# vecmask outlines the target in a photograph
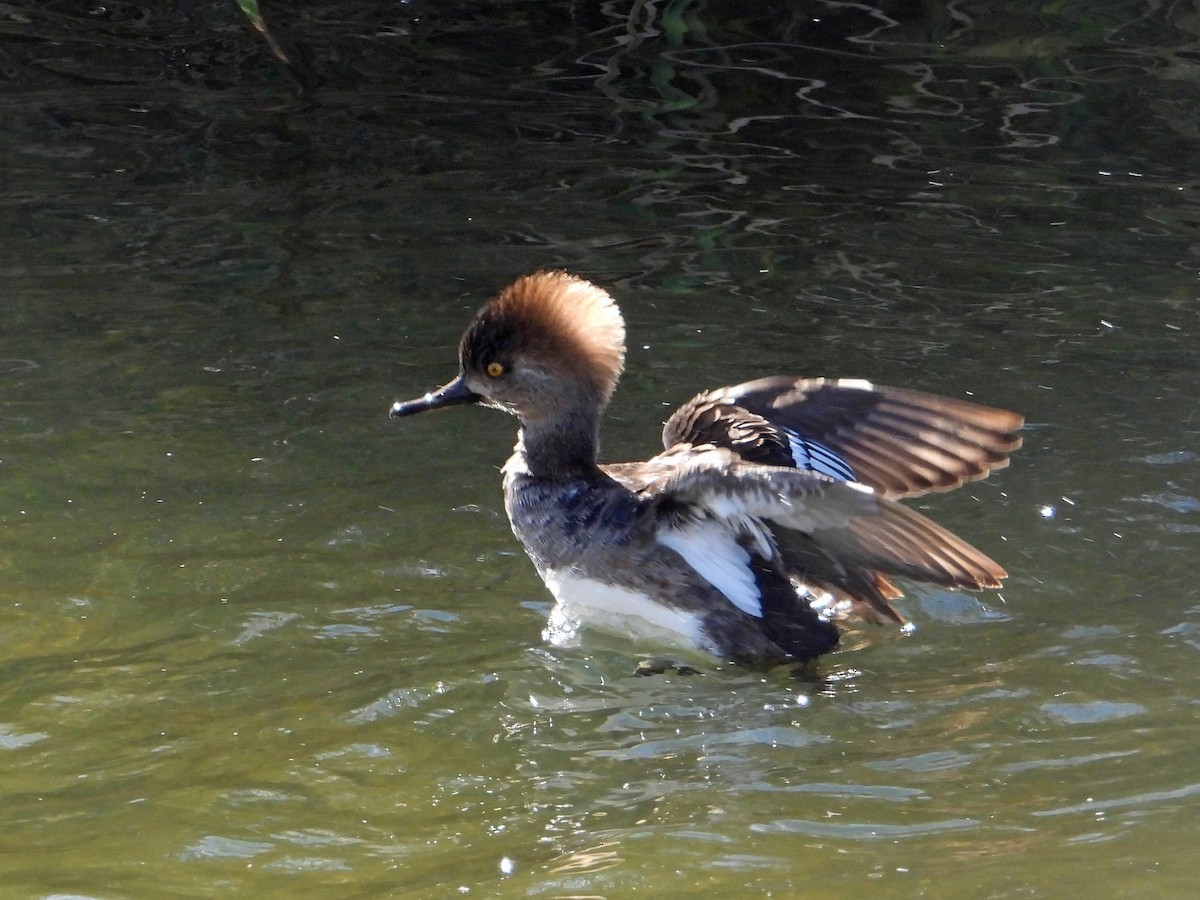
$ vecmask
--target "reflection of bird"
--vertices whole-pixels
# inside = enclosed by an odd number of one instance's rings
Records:
[[[550,638],[567,638],[583,623],[626,634],[652,633],[740,662],[760,664],[812,658],[835,647],[839,634],[827,617],[833,609],[846,609],[876,621],[904,622],[889,602],[900,595],[889,575],[955,587],[996,587],[1006,574],[1000,565],[945,529],[894,499],[954,488],[1006,465],[1023,419],[1011,412],[912,391],[874,386],[864,381],[773,377],[700,393],[674,413],[663,428],[664,452],[645,462],[597,465],[599,419],[624,368],[624,321],[607,292],[566,272],[541,272],[519,279],[482,308],[461,339],[459,376],[424,397],[392,406],[394,418],[457,404],[478,403],[511,412],[520,422],[518,442],[503,470],[505,502],[513,530],[557,601],[548,630]]]

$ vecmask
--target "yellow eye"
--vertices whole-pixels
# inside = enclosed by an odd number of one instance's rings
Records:
[[[505,366],[501,362],[493,361],[486,364],[485,371],[488,376],[492,378],[497,378],[505,374],[506,370]]]

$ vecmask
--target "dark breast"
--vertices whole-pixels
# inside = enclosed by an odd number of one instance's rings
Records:
[[[626,552],[636,536],[642,535],[648,525],[643,516],[645,502],[605,477],[599,481],[587,478],[548,481],[521,474],[505,478],[505,505],[514,533],[539,568],[561,568],[570,566],[585,572],[589,563],[604,553],[619,550]]]

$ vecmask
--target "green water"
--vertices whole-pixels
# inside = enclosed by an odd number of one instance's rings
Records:
[[[908,5],[766,4],[751,15],[734,4],[678,3],[595,10],[554,3],[404,4],[386,12],[331,2],[273,18],[281,33],[308,46],[325,81],[306,105],[233,7],[16,5],[0,10],[8,177],[0,245],[0,894],[13,897],[406,896],[1191,897],[1200,810],[1198,397],[1195,17],[1180,8],[1137,3]],[[539,637],[550,598],[507,529],[496,472],[515,437],[511,419],[476,409],[389,423],[387,407],[447,380],[459,332],[479,302],[520,272],[563,265],[611,288],[629,320],[629,369],[604,426],[606,459],[649,455],[668,410],[699,389],[778,372],[859,376],[1019,409],[1030,418],[1024,447],[1009,470],[919,506],[999,559],[1012,573],[1003,590],[976,596],[913,588],[904,604],[917,633],[856,628],[814,684],[713,665],[698,676],[631,677],[644,646],[589,634],[578,649],[549,648]]]

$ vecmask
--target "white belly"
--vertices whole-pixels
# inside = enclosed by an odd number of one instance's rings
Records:
[[[679,646],[708,649],[702,634],[700,620],[697,615],[674,609],[652,600],[643,594],[569,573],[549,570],[544,573],[545,583],[557,600],[544,633],[544,639],[556,646],[569,646],[577,642],[577,633],[581,626],[594,627],[608,632],[625,636],[644,636]]]

